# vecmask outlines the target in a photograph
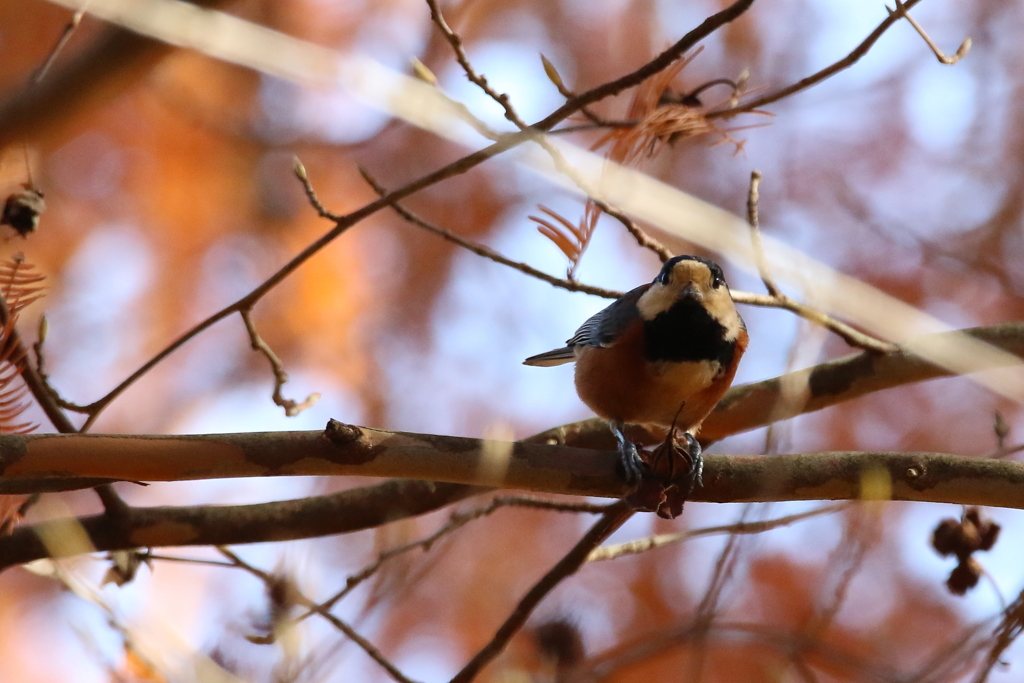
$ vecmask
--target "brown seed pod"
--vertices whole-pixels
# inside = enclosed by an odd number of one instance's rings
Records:
[[[31,185],[26,184],[23,190],[9,195],[5,201],[0,219],[0,225],[9,225],[24,238],[37,229],[40,216],[46,207],[43,193]]]

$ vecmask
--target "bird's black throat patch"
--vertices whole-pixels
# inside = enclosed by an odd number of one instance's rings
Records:
[[[735,341],[725,340],[726,328],[711,316],[699,301],[691,299],[684,299],[675,303],[668,309],[645,323],[645,354],[648,361],[717,361],[725,368],[732,360],[735,349]]]

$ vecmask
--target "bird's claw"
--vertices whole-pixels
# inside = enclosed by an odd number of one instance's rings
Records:
[[[689,483],[688,490],[688,494],[696,486],[703,487],[703,481],[702,477],[703,469],[703,464],[702,449],[697,439],[687,431],[684,435],[687,446],[687,452],[690,462],[690,471],[686,477]]]
[[[649,468],[641,457],[635,444],[630,441],[623,439],[619,444],[619,452],[625,475],[626,482],[631,486],[638,485]]]
[[[610,426],[618,444],[618,450],[623,467],[626,481],[630,486],[638,486],[649,469],[647,464],[641,457],[636,445],[625,437],[623,424],[619,422],[613,422]]]

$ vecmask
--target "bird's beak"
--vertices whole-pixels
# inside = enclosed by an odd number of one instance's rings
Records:
[[[690,299],[699,300],[700,298],[698,289],[695,283],[691,281],[679,292],[678,299]]]

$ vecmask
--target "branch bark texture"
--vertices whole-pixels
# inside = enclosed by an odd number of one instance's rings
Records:
[[[437,509],[495,486],[577,495],[617,497],[625,493],[607,426],[592,420],[553,429],[518,443],[486,448],[479,439],[378,431],[334,423],[325,431],[191,436],[0,435],[0,489],[1,493],[47,491],[91,487],[103,481],[178,481],[206,478],[343,474],[429,479],[434,481],[397,480],[332,495],[244,506],[127,508],[119,512],[47,524],[81,523],[96,550],[165,546],[227,544],[295,539],[351,532]],[[704,486],[693,493],[692,500],[711,502],[883,498],[1024,508],[1024,463],[935,453],[837,452],[765,456],[705,456]],[[947,375],[945,371],[901,350],[887,354],[859,353],[800,372],[732,389],[706,425],[702,436],[712,440],[891,387]],[[0,569],[48,555],[40,540],[40,525],[22,527],[0,541]],[[1014,323],[968,331],[972,335],[1016,354],[1024,354],[1024,324]],[[805,401],[779,408],[784,386],[800,375],[807,390]],[[503,476],[495,479],[495,462],[484,463],[483,453],[508,452]]]

